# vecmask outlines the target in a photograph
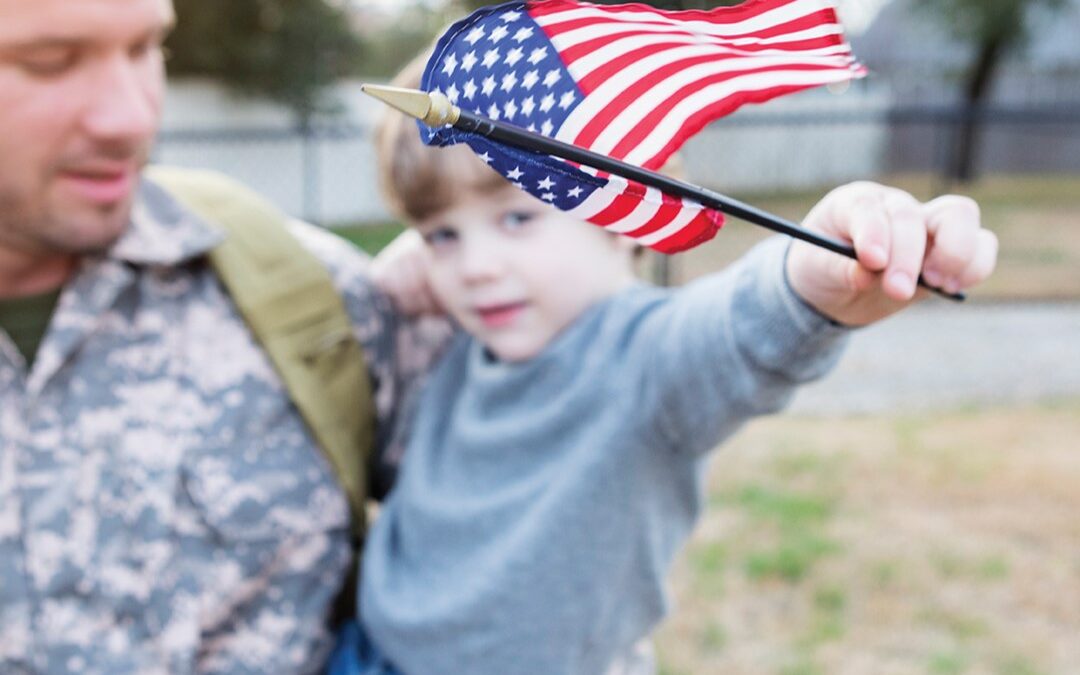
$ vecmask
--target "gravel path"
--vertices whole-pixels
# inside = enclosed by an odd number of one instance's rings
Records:
[[[790,411],[817,414],[839,414],[857,412],[912,411],[977,404],[1013,404],[1080,395],[1080,303],[970,304],[962,306],[935,300],[856,333],[841,363],[829,377],[798,392]]]

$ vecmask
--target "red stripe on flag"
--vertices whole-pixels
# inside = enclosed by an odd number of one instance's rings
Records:
[[[612,225],[620,221],[630,215],[636,208],[642,199],[637,195],[628,194],[625,192],[616,197],[611,204],[606,207],[601,211],[587,220],[592,223],[604,227]]]
[[[661,121],[678,105],[685,99],[710,86],[737,78],[774,72],[787,72],[792,71],[833,73],[836,68],[805,65],[784,65],[718,74],[703,78],[686,85],[654,107],[607,153],[616,158],[624,158],[653,132]],[[736,92],[707,107],[715,116],[727,114],[746,103],[764,101],[791,90],[782,88],[790,85],[779,85],[767,89]],[[621,96],[609,105],[610,110],[621,112],[630,103]],[[674,134],[685,138],[692,134],[684,134],[685,122]],[[586,142],[575,139],[575,143],[592,145],[596,137]],[[803,88],[814,85],[795,85]],[[634,96],[632,100],[641,96]]]
[[[664,203],[658,210],[651,219],[637,229],[626,233],[626,236],[637,239],[657,231],[666,226],[678,217],[685,207],[680,200],[664,194],[663,199]]]
[[[713,238],[724,225],[724,216],[720,212],[709,209],[704,209],[689,223],[671,236],[649,247],[667,255],[690,249]]]
[[[750,0],[739,5],[728,7],[721,7],[710,10],[695,10],[667,11],[662,14],[654,7],[639,3],[631,3],[619,5],[596,5],[589,8],[610,14],[614,14],[626,11],[645,12],[661,17],[665,16],[682,21],[703,21],[719,25],[739,22],[749,19],[790,4],[791,0]],[[547,16],[580,8],[580,4],[571,0],[533,0],[526,3],[526,10],[531,17]]]

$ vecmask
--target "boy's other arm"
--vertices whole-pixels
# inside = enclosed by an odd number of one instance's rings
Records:
[[[824,375],[838,359],[850,331],[834,323],[799,298],[785,278],[785,259],[791,239],[777,236],[763,242],[723,272],[701,278],[673,292],[670,298],[654,307],[641,320],[629,345],[631,353],[623,362],[628,373],[634,363],[642,365],[637,389],[640,393],[638,417],[660,445],[697,455],[711,450],[752,416],[773,412],[783,407],[799,385]]]
[[[797,294],[820,312],[838,322],[852,327],[870,324],[903,309],[928,295],[928,290],[915,287],[920,273],[929,284],[953,293],[985,281],[996,264],[998,245],[995,235],[981,227],[979,208],[972,199],[951,194],[923,204],[902,190],[867,182],[860,182],[840,187],[828,194],[808,215],[803,226],[852,243],[858,260],[852,260],[799,241],[793,242],[786,264],[788,280]]]

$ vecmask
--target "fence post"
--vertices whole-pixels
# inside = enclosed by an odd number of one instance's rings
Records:
[[[305,221],[322,225],[321,200],[320,188],[321,184],[321,171],[318,142],[318,133],[313,124],[308,120],[304,120],[299,128],[302,139],[302,163],[303,167],[302,186],[302,207]]]

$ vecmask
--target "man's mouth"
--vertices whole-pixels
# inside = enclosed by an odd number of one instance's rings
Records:
[[[527,303],[523,301],[484,305],[475,307],[474,311],[487,328],[497,328],[504,327],[512,323],[526,307]]]
[[[69,190],[75,193],[83,199],[99,206],[109,206],[126,200],[131,194],[136,184],[138,172],[132,163],[81,166],[63,169],[58,174],[61,183]]]

